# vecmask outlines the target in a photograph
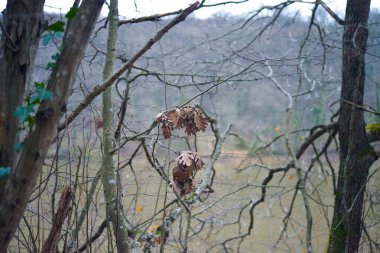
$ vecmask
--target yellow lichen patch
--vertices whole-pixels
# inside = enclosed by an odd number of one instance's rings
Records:
[[[367,129],[365,130],[371,133],[375,133],[380,131],[380,123],[373,123],[366,125],[365,129]]]

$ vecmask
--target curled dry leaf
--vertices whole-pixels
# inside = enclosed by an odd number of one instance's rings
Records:
[[[164,138],[166,139],[170,138],[172,129],[167,123],[163,123],[162,127]]]
[[[180,109],[176,108],[175,110],[172,110],[167,113],[167,117],[168,121],[172,124],[174,128],[179,128],[178,125],[178,123],[181,117],[180,118],[181,113]]]
[[[174,109],[164,113],[159,113],[156,117],[157,122],[162,123],[163,134],[166,139],[170,137],[173,129],[185,128],[185,132],[189,135],[194,134],[199,131],[205,132],[208,125],[207,119],[201,109],[193,105],[189,105],[183,107]]]
[[[198,129],[204,133],[208,125],[208,122],[205,116],[202,111],[198,108],[195,108],[196,112],[194,116],[194,121],[197,129]]]
[[[180,156],[176,158],[176,165],[173,170],[173,181],[172,188],[178,195],[183,196],[191,193],[193,189],[193,180],[197,171],[201,169],[204,164],[202,160],[196,152],[188,151],[182,151]]]

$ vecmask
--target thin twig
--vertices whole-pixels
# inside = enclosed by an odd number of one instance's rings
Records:
[[[187,8],[179,15],[163,28],[157,32],[157,34],[146,43],[144,47],[139,50],[132,58],[110,77],[105,81],[101,84],[96,86],[79,104],[71,113],[63,123],[59,126],[58,131],[62,130],[74,120],[93,100],[105,90],[109,87],[127,70],[131,70],[135,62],[143,55],[157,42],[172,28],[179,23],[185,20],[187,16],[191,14],[198,6],[199,2],[197,1],[191,5]]]
[[[329,7],[324,1],[320,0],[316,0],[316,3],[321,5],[328,13],[338,24],[343,25],[345,24],[344,20],[339,17],[336,13],[329,8]]]

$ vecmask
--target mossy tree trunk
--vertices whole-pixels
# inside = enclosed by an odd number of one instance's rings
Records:
[[[358,251],[361,235],[363,223],[362,218],[364,195],[369,168],[375,160],[371,148],[365,129],[365,124],[363,111],[359,109],[356,105],[362,106],[363,102],[365,79],[365,55],[368,36],[368,29],[367,24],[370,8],[370,0],[348,0],[346,10],[343,39],[342,66],[342,82],[339,127],[340,155],[340,162],[338,182],[335,201],[333,218],[328,248],[328,253],[349,253]]]
[[[120,195],[117,184],[119,183],[115,174],[115,170],[112,151],[114,147],[113,144],[113,120],[112,97],[112,91],[110,86],[102,93],[102,101],[103,105],[102,109],[103,125],[103,142],[102,165],[101,171],[104,194],[106,202],[106,208],[107,216],[112,224],[113,232],[116,239],[116,245],[119,253],[130,252],[130,248],[128,238],[127,224],[125,219]],[[109,29],[108,34],[106,59],[103,74],[103,79],[106,80],[111,76],[115,57],[115,50],[117,37],[118,21],[118,0],[110,0],[109,23]]]

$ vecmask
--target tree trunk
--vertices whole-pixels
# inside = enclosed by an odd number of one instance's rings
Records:
[[[58,124],[64,110],[74,82],[78,68],[88,41],[103,4],[104,0],[83,0],[78,10],[77,17],[73,19],[66,31],[63,43],[64,47],[48,82],[47,89],[53,93],[54,98],[49,100],[45,100],[40,106],[36,114],[42,117],[37,117],[33,129],[29,132],[18,160],[12,167],[11,174],[6,177],[4,181],[0,186],[0,192],[5,193],[0,196],[0,252],[6,252],[7,247],[17,228],[39,174],[42,168],[44,159],[51,144],[57,133]],[[23,57],[17,58],[11,55],[10,60],[13,64],[8,64],[2,55],[0,65],[10,73],[12,68],[17,67],[24,71],[28,69],[33,62],[33,58],[29,58],[27,62]],[[33,13],[23,9],[28,4],[32,5],[43,4],[43,1],[9,1],[6,12],[11,12],[13,7],[10,4],[21,4],[21,6],[14,15],[16,16],[23,13],[27,20],[22,22],[33,24],[29,19]],[[9,93],[6,94],[11,100],[13,95],[22,100],[24,94],[15,84],[20,77],[15,74],[6,78],[10,79],[1,90],[2,95],[5,89],[9,89]],[[18,25],[17,28],[13,28],[15,33],[30,40],[29,33],[33,33],[33,30],[22,30]],[[5,119],[13,117],[14,110],[7,109]],[[1,139],[2,141],[15,143],[15,140],[7,140]],[[14,123],[8,127],[17,128],[17,125]],[[13,149],[12,157],[16,157],[14,146]],[[5,50],[1,48],[1,55]],[[23,65],[17,65],[17,63],[23,63]],[[17,102],[15,106],[22,104]],[[1,164],[0,166],[8,166],[5,164]],[[27,81],[25,76],[24,85]]]
[[[376,111],[380,111],[380,88],[378,82],[376,85]],[[376,119],[379,124],[380,121],[380,117],[376,117],[378,118]]]
[[[18,121],[14,114],[18,105],[22,105],[25,90],[29,90],[31,70],[33,65],[40,36],[44,29],[44,15],[43,10],[44,0],[27,0],[21,1],[9,0],[3,16],[3,24],[5,32],[2,33],[0,45],[0,147],[0,167],[9,167],[14,168],[16,163],[17,155],[15,151],[17,127]],[[0,185],[5,184],[5,179],[0,179]],[[3,193],[0,186],[0,200]]]
[[[362,105],[363,101],[365,80],[365,56],[368,34],[367,23],[370,7],[370,0],[348,0],[347,3],[343,39],[342,74],[342,85],[339,124],[340,158],[340,162],[338,182],[335,201],[333,218],[328,248],[328,252],[332,253],[353,252],[357,252],[358,250],[362,229],[362,215],[364,194],[369,168],[375,159],[372,152],[370,144],[366,134],[365,128],[364,115],[362,110],[358,109],[355,105]]]
[[[116,239],[116,245],[119,253],[126,253],[131,251],[129,246],[127,226],[120,197],[120,193],[117,188],[118,180],[116,180],[115,173],[112,150],[113,150],[113,120],[112,97],[112,90],[110,86],[103,92],[102,96],[103,106],[102,110],[103,124],[103,142],[102,165],[101,171],[104,194],[106,202],[106,212],[111,221],[114,235]],[[115,50],[117,37],[118,21],[118,0],[110,0],[109,23],[109,29],[107,43],[107,51],[105,64],[103,72],[103,80],[107,80],[112,74],[113,65],[115,56]]]

